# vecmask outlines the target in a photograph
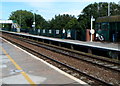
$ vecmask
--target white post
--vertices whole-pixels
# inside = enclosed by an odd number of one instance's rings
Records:
[[[108,3],[108,16],[110,16],[110,3]]]
[[[93,16],[91,16],[91,30],[92,32],[92,24],[93,26],[92,22]],[[90,42],[92,42],[92,34],[90,31],[91,35],[91,39]]]
[[[37,10],[34,11],[34,10],[29,10],[32,12],[33,11],[33,18],[35,19],[33,19],[34,31],[36,27],[36,23],[35,16],[36,18],[35,13],[35,12],[39,11]]]
[[[21,13],[20,15],[20,29],[21,27]]]
[[[35,25],[36,27],[35,23],[36,25],[35,18],[35,11],[34,14],[34,31],[35,29]]]

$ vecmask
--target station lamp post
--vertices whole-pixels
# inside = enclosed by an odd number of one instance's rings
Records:
[[[20,29],[21,27],[21,13],[20,15]]]
[[[19,15],[20,19],[19,17],[19,23],[21,29],[21,20],[22,14],[22,10],[20,10],[20,17]]]
[[[91,16],[91,31],[90,29],[91,37],[90,42],[92,42],[93,38],[92,40],[92,36],[95,32],[95,30],[93,28],[93,21],[94,21],[96,20],[92,17],[94,16]]]
[[[36,26],[35,16],[35,12],[39,11],[38,10],[34,10],[36,11],[32,10],[30,11],[34,11],[33,16],[34,19],[32,27],[34,27],[34,31]]]
[[[108,16],[110,16],[110,3],[108,3]]]

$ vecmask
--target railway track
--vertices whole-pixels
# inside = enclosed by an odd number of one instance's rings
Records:
[[[85,75],[82,77],[87,77],[88,81],[88,84],[90,82],[90,83],[91,85],[91,83],[92,82],[92,84],[97,82],[98,83],[106,85],[111,85],[115,84],[115,81],[114,83],[110,82],[106,82],[106,81],[101,79],[101,78],[96,77],[93,75],[86,73],[88,72],[82,71],[79,69],[66,63],[60,61],[52,58],[46,55],[40,53],[34,49],[32,49],[29,47],[24,46],[19,43],[14,41],[14,43],[15,43],[23,48],[25,48],[25,49],[30,51],[32,53],[37,54],[54,62],[58,64],[62,65],[59,67],[62,69],[66,69],[67,67],[67,71],[69,69],[75,72],[71,73],[74,75],[80,75],[78,74],[83,75]],[[88,63],[96,65],[96,63],[97,63],[99,62],[91,63],[91,62],[95,61],[95,57],[94,60],[90,60],[90,59],[88,60],[88,58],[88,57],[83,56],[85,57],[83,58],[87,58],[87,59],[82,59],[83,57],[79,56],[81,55],[72,54],[74,52],[69,52],[66,50],[60,50],[60,48],[54,48],[57,46],[53,47],[52,45],[52,48],[49,44],[49,47],[47,46],[48,44],[46,45],[40,44],[40,41],[39,43],[31,40],[27,40],[26,38],[26,40],[18,37],[16,38],[15,36],[9,37],[11,36],[7,37],[9,36],[4,36],[8,41],[8,37],[10,42],[10,38],[13,42],[13,40],[17,40],[18,42],[18,40],[22,42],[26,43],[30,45],[40,47],[51,50],[55,52],[63,54],[67,56],[70,56],[69,60],[72,56],[72,59],[74,55],[75,56],[74,59],[81,60]],[[109,67],[104,65],[104,68],[107,69],[111,70],[115,72],[118,72],[119,74],[119,69]],[[118,62],[117,62],[111,62],[114,67],[117,65],[118,68],[119,64]],[[100,62],[99,65],[101,68],[103,65],[101,66]],[[111,61],[106,61],[107,63]],[[118,82],[117,82],[118,85],[120,83]],[[61,67],[61,66],[65,66],[63,67]],[[93,81],[89,82],[91,81],[89,80],[91,80]]]
[[[104,58],[93,55],[88,55],[85,53],[81,53],[74,50],[71,51],[70,49],[63,48],[56,46],[48,44],[41,42],[40,42],[33,40],[24,38],[24,41],[23,38],[17,37],[13,37],[15,38],[28,43],[33,45],[47,49],[55,52],[69,56],[70,56],[79,60],[80,60],[96,65],[102,67],[106,69],[108,69],[118,72],[120,72],[120,62],[118,61],[113,61],[109,59]]]
[[[60,53],[65,55],[70,56],[79,60],[81,60],[92,64],[97,65],[104,68],[116,71],[116,72],[120,72],[120,63],[107,60],[93,57],[94,56],[87,55],[83,54],[85,55],[80,55],[80,53],[72,52],[69,50],[64,49],[59,47],[54,47],[50,45],[45,44],[38,42],[34,42],[36,41],[31,42],[31,40],[26,40],[28,41],[24,40],[26,42],[34,45],[37,46],[50,50],[55,52]]]

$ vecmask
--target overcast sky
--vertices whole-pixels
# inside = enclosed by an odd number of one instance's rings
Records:
[[[41,15],[41,16],[47,20],[48,20],[55,16],[55,15],[62,14],[68,14],[75,15],[76,18],[81,12],[83,8],[92,3],[97,2],[114,2],[118,4],[118,0],[105,0],[107,1],[103,0],[2,0],[2,2],[0,2],[0,19],[4,19],[4,20],[8,19],[11,13],[12,12],[18,10],[28,10],[26,11],[34,10],[31,12],[34,12]]]

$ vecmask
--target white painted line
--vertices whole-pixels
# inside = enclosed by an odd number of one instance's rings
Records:
[[[17,46],[6,40],[2,38],[2,39],[15,47],[21,50],[34,58],[38,60],[39,60],[44,63],[50,67],[54,69],[60,73],[63,74],[68,77],[81,84],[87,86],[85,85],[89,86],[89,85],[81,80],[74,77],[69,74],[68,74],[65,72],[52,65],[41,59],[34,55],[30,53],[25,50],[24,50],[21,48]]]

